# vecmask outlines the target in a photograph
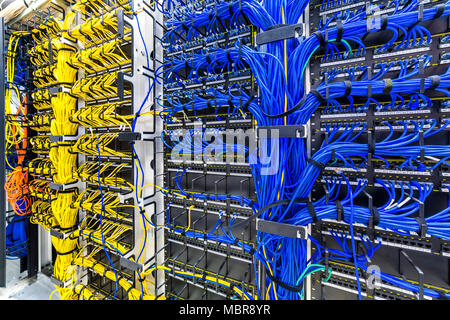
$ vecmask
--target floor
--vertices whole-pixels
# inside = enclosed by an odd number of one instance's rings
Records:
[[[33,279],[26,279],[26,272],[20,274],[19,269],[19,260],[7,260],[6,275],[7,284],[5,288],[0,288],[0,300],[48,300],[51,293],[55,288],[54,284],[52,284],[48,276],[41,273],[38,274],[37,278]],[[52,297],[52,300],[59,300],[58,292],[55,292]]]

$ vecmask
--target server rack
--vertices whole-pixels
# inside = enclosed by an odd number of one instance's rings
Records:
[[[239,299],[232,287],[238,286],[252,297],[257,297],[257,286],[264,293],[272,285],[265,266],[254,260],[253,253],[258,249],[258,232],[306,239],[308,234],[320,242],[309,240],[306,248],[307,260],[319,251],[319,246],[325,250],[324,271],[311,274],[296,291],[304,290],[307,299],[354,299],[358,293],[358,277],[363,297],[373,299],[432,299],[428,289],[434,289],[442,299],[449,291],[449,246],[447,241],[428,235],[424,221],[445,204],[448,193],[446,166],[442,165],[430,170],[402,170],[400,156],[388,160],[400,169],[388,169],[385,163],[374,158],[374,147],[392,131],[394,136],[413,131],[417,122],[426,121],[417,143],[421,147],[430,144],[448,145],[448,129],[444,129],[429,140],[424,132],[446,121],[448,110],[445,95],[425,88],[425,80],[419,86],[420,94],[430,97],[431,105],[420,104],[412,111],[390,103],[382,92],[376,103],[360,95],[350,102],[339,96],[335,107],[329,105],[331,86],[344,84],[347,92],[348,83],[372,79],[378,72],[385,85],[401,74],[417,67],[418,73],[412,78],[429,80],[436,75],[443,74],[448,66],[448,15],[423,21],[424,11],[436,8],[443,14],[442,1],[419,1],[412,12],[417,13],[418,26],[428,29],[431,40],[400,48],[383,49],[388,32],[389,19],[385,16],[412,7],[411,1],[398,1],[398,8],[391,8],[387,1],[311,1],[305,11],[304,24],[296,26],[295,37],[304,40],[315,36],[325,44],[333,42],[336,48],[313,56],[306,67],[305,87],[306,93],[323,89],[322,104],[313,114],[307,125],[295,127],[288,138],[305,138],[310,158],[333,139],[329,131],[336,125],[366,124],[355,141],[373,148],[372,153],[358,170],[346,169],[334,152],[331,163],[325,163],[308,200],[314,202],[324,198],[327,206],[345,198],[344,187],[356,185],[367,178],[368,186],[355,199],[355,206],[368,207],[373,218],[366,224],[350,223],[344,215],[305,225],[282,223],[256,218],[234,230],[235,243],[220,241],[231,222],[237,224],[253,216],[252,210],[244,201],[257,202],[256,189],[248,162],[227,162],[227,156],[239,157],[239,151],[211,152],[212,159],[205,159],[195,144],[186,146],[188,156],[174,150],[174,142],[205,141],[205,133],[225,142],[226,130],[241,129],[232,139],[235,144],[248,128],[258,133],[241,143],[250,147],[252,137],[261,142],[261,129],[248,112],[234,113],[215,103],[227,89],[234,94],[258,97],[261,92],[250,69],[232,63],[229,50],[244,45],[255,47],[263,53],[261,38],[269,34],[257,29],[247,20],[237,26],[217,18],[218,6],[235,2],[207,1],[198,4],[183,2],[198,12],[208,12],[218,23],[216,34],[206,34],[202,28],[195,31],[204,36],[192,41],[166,25],[171,15],[164,19],[154,2],[134,1],[144,34],[140,34],[132,14],[121,12],[117,20],[131,28],[132,75],[117,69],[115,99],[132,98],[132,109],[122,114],[139,114],[135,130],[118,133],[112,149],[131,152],[134,147],[137,157],[105,156],[104,161],[129,163],[121,177],[138,186],[149,185],[142,194],[105,184],[99,188],[94,180],[61,187],[94,191],[104,188],[135,208],[129,210],[131,232],[123,240],[130,250],[124,256],[109,250],[100,251],[95,258],[106,268],[111,255],[111,263],[133,288],[139,288],[139,272],[164,265],[146,276],[152,283],[150,291],[154,296],[181,299]],[[387,199],[385,184],[391,183],[394,197],[413,181],[418,183],[413,186],[408,201],[417,205],[413,216],[419,229],[406,234],[377,227],[374,208],[381,207]],[[375,289],[370,284],[373,279],[369,271],[356,270],[350,258],[343,263],[329,257],[330,253],[341,248],[338,234],[355,234],[357,255],[389,276],[405,280],[418,288],[417,292],[382,280]],[[369,34],[361,38],[365,52],[357,44],[328,39],[328,32],[345,29],[346,20],[364,12]],[[115,298],[115,281],[96,272],[93,265],[80,268],[80,284],[104,298]],[[228,60],[221,72],[193,67],[193,60],[199,51],[215,62],[221,52]],[[152,101],[152,111],[159,107],[172,109],[172,118],[163,120],[156,115],[141,115],[142,100]],[[91,142],[91,150],[79,149],[79,166],[87,159],[93,163],[100,159],[95,153],[95,142]],[[77,139],[90,132],[99,135],[119,130],[89,126],[80,129]],[[78,109],[93,107],[104,101],[79,98]],[[415,193],[424,186],[433,188],[433,193],[421,201]],[[381,246],[371,258],[363,238]],[[135,183],[140,166],[133,163],[136,158],[141,160],[146,179]],[[203,110],[193,109],[196,94],[206,100]],[[79,71],[78,80],[105,75]],[[138,244],[143,235],[151,245],[142,253]],[[167,34],[178,37],[176,43],[162,47]],[[160,226],[147,231],[142,211],[147,212],[151,225]],[[98,220],[81,202],[81,221],[85,215]],[[188,15],[181,9],[172,13],[186,23]],[[86,233],[80,242],[99,248]],[[434,163],[423,151],[419,158],[422,163]],[[121,288],[117,298],[128,299],[128,289]],[[158,79],[147,97],[142,94],[154,79]],[[342,190],[330,196],[332,184],[342,186]],[[176,100],[192,106],[177,111]],[[149,46],[144,51],[137,45],[144,38]],[[203,276],[187,278],[180,275],[180,271]],[[392,127],[399,120],[413,125]],[[218,285],[219,280],[232,284],[228,287]],[[366,96],[371,97],[373,89],[370,84]],[[211,229],[215,230],[210,239],[205,236]],[[143,254],[143,262],[132,261]],[[83,253],[87,255],[93,250],[88,246]],[[226,229],[214,229],[217,222]],[[207,276],[215,278],[216,282],[206,281]],[[79,24],[90,18],[81,16]],[[349,108],[338,110],[337,104]],[[287,287],[278,279],[277,285]],[[347,180],[339,178],[344,172]],[[132,91],[128,98],[124,91]]]

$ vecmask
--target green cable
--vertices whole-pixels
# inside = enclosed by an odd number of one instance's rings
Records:
[[[317,46],[310,55],[305,64],[302,71],[300,79],[301,78],[302,80],[304,72],[309,62],[313,55],[320,47],[321,46]],[[353,52],[351,47],[347,41],[343,39],[341,39],[341,43],[342,41],[346,46],[350,52],[349,58],[353,56]],[[328,41],[331,42],[336,41],[336,39],[335,39]]]
[[[313,55],[316,51],[316,50],[320,48],[320,46],[317,46],[310,55],[305,64],[302,71],[300,79],[304,78],[303,77],[304,72],[306,68],[306,67],[308,64]]]
[[[340,41],[345,44],[349,51],[350,52],[349,57],[352,58],[353,56],[353,52],[351,47],[347,41],[343,39]]]
[[[324,266],[320,264],[311,264],[304,270],[298,279],[296,283],[297,287],[299,282],[299,281],[306,278],[313,273],[317,272],[318,271],[325,271],[325,266]],[[324,283],[328,282],[331,276],[332,272],[332,270],[330,269],[328,269],[329,271],[328,275],[326,279],[322,281]],[[297,294],[301,297],[299,298],[302,299],[304,298],[304,290],[302,289],[301,293],[299,293]],[[307,273],[306,273],[311,267],[318,267],[318,269],[316,269]]]

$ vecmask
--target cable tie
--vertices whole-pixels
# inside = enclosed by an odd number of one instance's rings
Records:
[[[387,79],[383,79],[384,85],[383,94],[386,95],[390,94],[393,88],[393,83],[392,79],[388,78]]]
[[[431,84],[428,90],[433,90],[439,87],[441,79],[442,78],[438,75],[434,75],[429,77],[430,81],[431,79]]]
[[[381,18],[381,24],[380,31],[385,30],[387,28],[388,24],[388,15],[383,15]]]
[[[303,289],[303,285],[297,286],[293,286],[286,283],[271,275],[271,272],[267,272],[267,275],[272,282],[274,282],[281,287],[287,290],[294,292],[301,292]],[[267,271],[269,271],[268,269]]]
[[[308,210],[309,214],[311,217],[313,221],[313,223],[316,223],[318,221],[316,211],[312,202],[308,202],[307,205]]]
[[[373,227],[377,226],[378,225],[380,221],[380,217],[378,209],[374,206],[371,209],[371,215],[373,219]]]
[[[309,163],[317,168],[321,171],[325,169],[327,167],[322,163],[317,161],[312,158],[311,157],[308,161]]]
[[[425,219],[421,217],[416,217],[415,219],[417,222],[419,226],[419,231],[418,231],[420,239],[426,236],[427,230],[427,224]]]
[[[244,110],[248,110],[248,107],[253,100],[254,100],[255,96],[255,95],[256,94],[252,93],[249,98],[245,103],[243,107]]]
[[[313,33],[317,38],[318,39],[320,44],[319,43],[320,48],[326,47],[327,44],[323,36],[323,35],[322,31],[317,31]]]
[[[430,20],[434,20],[437,19],[442,16],[443,12],[444,14],[445,6],[446,6],[445,3],[443,3],[436,6],[436,12],[432,19]]]
[[[228,48],[226,52],[227,58],[227,59],[231,65],[233,62],[233,60],[231,58],[231,48]]]
[[[323,98],[323,97],[319,91],[315,89],[311,90],[310,93],[314,95],[318,100],[321,104],[323,104],[327,102],[327,100]]]
[[[61,252],[56,251],[56,248],[55,251],[57,254],[62,256],[70,254],[76,251],[76,248],[72,250],[64,253],[59,253]]]
[[[336,42],[341,42],[344,31],[343,25],[341,20],[337,20],[336,24],[337,32]]]
[[[129,292],[134,288],[132,287],[134,286],[130,285],[129,289],[126,290],[126,294],[129,295]]]
[[[339,200],[337,200],[336,199],[335,204],[337,211],[337,221],[343,221],[345,216],[345,212],[343,206]]]
[[[292,108],[287,111],[280,114],[273,115],[267,114],[263,111],[261,109],[261,111],[266,117],[271,118],[282,118],[287,116],[293,113],[301,108],[305,102],[307,98],[307,95],[304,95],[304,96],[300,102]]]
[[[425,90],[425,78],[421,78],[420,81],[420,88],[419,90],[420,94],[424,94]]]
[[[345,91],[344,96],[346,97],[350,95],[352,90],[352,82],[350,81],[344,81],[345,89]]]
[[[77,294],[80,296],[82,296],[82,292],[86,289],[87,285],[83,285],[83,286],[79,293]],[[76,294],[75,287],[74,289],[74,290]]]

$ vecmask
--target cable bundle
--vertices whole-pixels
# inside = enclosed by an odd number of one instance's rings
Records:
[[[74,192],[64,193],[66,192],[59,192],[56,199],[51,202],[51,208],[53,216],[53,223],[52,227],[63,232],[69,232],[76,228],[78,217],[78,208],[74,206],[76,200],[78,195]],[[52,243],[58,255],[54,264],[54,275],[57,279],[65,282],[71,279],[75,282],[75,269],[70,267],[72,259],[76,255],[78,244],[78,239],[76,238],[70,237],[62,239],[52,236]],[[65,288],[61,288],[57,286],[57,288],[61,297],[69,289]]]
[[[36,110],[41,111],[46,110],[50,110],[51,108],[51,101],[48,89],[41,89],[33,92],[31,95],[33,99],[33,105]]]
[[[107,99],[112,98],[117,96],[118,91],[117,82],[118,76],[118,72],[115,72],[107,74],[89,78],[84,78],[77,81],[73,86],[70,92],[70,94],[76,97],[82,98],[87,102],[95,100]],[[123,89],[123,95],[127,96],[131,95],[131,90]]]
[[[81,1],[77,1],[72,7],[73,10],[84,14],[87,16],[95,16],[100,15],[106,12],[110,12],[117,7],[113,5],[116,5],[127,10],[130,10],[130,5],[128,0],[119,0],[116,2],[112,3],[108,1],[98,0],[83,0]]]
[[[73,146],[70,144],[65,144],[61,143],[56,146],[51,147],[49,155],[55,169],[55,173],[53,176],[53,181],[58,184],[68,184],[74,182],[76,179],[74,173],[76,169],[77,159],[77,155],[71,151]]]
[[[33,71],[33,81],[34,85],[38,88],[50,85],[55,85],[57,81],[54,74],[56,67],[56,65],[49,65]]]
[[[46,201],[50,201],[56,198],[56,192],[50,188],[50,181],[41,179],[34,178],[29,184],[29,191],[30,195],[38,199]]]
[[[116,218],[128,222],[133,221],[130,219],[130,215],[124,212],[119,212],[120,208],[125,208],[129,206],[127,205],[120,204],[120,200],[117,194],[111,193],[106,193],[101,196],[99,191],[87,191],[80,195],[77,200],[76,206],[84,210],[90,211],[95,214],[102,214],[106,217]]]
[[[32,30],[31,32],[34,42],[41,45],[45,43],[46,39],[50,38],[54,38],[58,36],[61,31],[65,29],[63,20],[55,16],[50,16],[43,22],[37,27]]]
[[[23,141],[26,130],[22,127],[20,122],[14,120],[20,120],[21,116],[26,116],[27,112],[26,106],[24,107],[21,102],[22,98],[18,88],[22,86],[25,79],[15,79],[18,71],[16,68],[16,62],[22,36],[26,36],[28,32],[16,32],[11,35],[8,45],[6,60],[6,76],[7,86],[5,92],[5,115],[7,116],[5,137],[6,141],[6,149],[10,149],[13,145],[17,145]],[[15,105],[11,104],[14,100]],[[16,84],[15,80],[19,80]]]
[[[118,137],[119,133],[104,133],[102,134],[86,134],[81,136],[73,147],[72,150],[75,152],[82,153],[82,154],[95,156],[100,154],[102,156],[130,157],[130,153],[117,151],[116,150],[108,146]],[[97,149],[97,142],[99,146],[100,152]]]
[[[50,141],[48,136],[34,136],[29,139],[29,141],[32,147],[32,151],[35,153],[44,154],[48,154],[50,150]]]
[[[124,290],[124,291],[128,293],[128,299],[131,300],[142,300],[140,299],[149,300],[155,300],[156,297],[147,293],[143,294],[136,289],[131,287],[133,285],[123,278],[118,278],[115,272],[111,271],[104,265],[93,259],[91,254],[90,256],[85,256],[79,257],[74,260],[74,264],[86,267],[91,268],[98,274],[103,275],[109,279],[113,281],[118,283]]]
[[[78,168],[77,173],[79,180],[86,181],[97,184],[100,182],[105,185],[108,185],[120,188],[130,188],[134,186],[123,178],[119,176],[127,165],[126,163],[117,164],[110,162],[104,162],[100,164],[100,170],[98,162],[88,162],[90,161],[84,163]],[[97,177],[100,173],[101,178]]]
[[[70,121],[70,116],[76,111],[76,99],[67,93],[61,92],[52,97],[51,100],[52,109],[54,113],[54,119],[51,124],[52,128],[52,135],[75,135],[77,130],[77,125],[71,122]],[[69,62],[75,51],[73,47],[58,39],[53,39],[52,43],[56,48],[58,53],[56,66],[54,71],[54,75],[57,81],[58,85],[69,88],[76,80],[77,70],[72,67]],[[73,13],[66,18],[68,20],[67,24],[70,25],[74,17]]]
[[[29,195],[29,174],[24,165],[28,143],[28,131],[25,126],[26,118],[28,112],[26,95],[22,92],[27,80],[26,69],[21,54],[23,37],[28,36],[28,32],[21,31],[19,32],[13,32],[10,36],[7,49],[6,62],[6,80],[7,84],[5,92],[5,159],[7,167],[6,179],[4,187],[7,200],[11,206],[14,214],[9,221],[6,228],[6,254],[9,259],[22,258],[27,255],[28,238],[27,237],[27,218],[23,217],[30,213],[32,202]],[[17,3],[12,3],[6,9],[1,11],[0,14],[4,16],[10,14],[9,9],[17,5]]]
[[[51,204],[48,202],[37,200],[35,201],[34,201],[31,209],[30,220],[31,223],[41,225],[45,230],[49,231],[53,224],[54,224],[54,220],[53,215],[51,209]]]
[[[53,114],[48,112],[44,112],[46,113],[37,113],[32,115],[32,119],[30,120],[29,118],[28,123],[29,127],[38,132],[50,132],[50,125]]]
[[[47,65],[50,61],[50,53],[52,57],[56,57],[58,53],[57,48],[52,45],[51,41],[47,40],[50,35],[47,36],[40,39],[37,45],[30,48],[28,52],[30,56],[30,61],[36,66],[46,68],[44,67],[50,68],[54,68],[54,65]],[[53,73],[53,69],[48,71],[49,73]],[[52,74],[48,76],[53,76]],[[50,51],[51,48],[51,53]]]
[[[423,76],[421,72],[431,66],[432,57],[427,53],[377,65],[372,76],[368,76],[368,68],[363,66],[343,70],[331,67],[325,83],[321,83],[307,94],[304,85],[305,71],[312,57],[322,50],[322,62],[330,61],[337,66],[339,61],[365,55],[366,48],[364,41],[369,34],[385,30],[390,30],[388,39],[374,53],[430,45],[431,34],[420,22],[450,15],[449,2],[417,13],[418,1],[408,1],[400,10],[396,1],[394,12],[381,18],[369,28],[366,10],[337,13],[324,22],[320,22],[318,31],[301,42],[296,38],[267,43],[263,52],[258,52],[252,47],[237,42],[234,47],[193,50],[187,54],[184,49],[208,37],[210,32],[219,38],[224,28],[224,21],[235,23],[244,18],[264,30],[298,22],[309,1],[282,3],[268,0],[263,2],[245,1],[215,4],[203,11],[181,4],[166,11],[168,30],[162,38],[170,53],[180,52],[165,60],[164,68],[166,89],[174,90],[163,107],[168,123],[176,112],[192,111],[197,119],[196,111],[229,106],[235,109],[244,102],[259,126],[280,126],[306,124],[320,107],[329,115],[337,113],[366,112],[375,104],[375,111],[408,110],[421,110],[434,105],[425,92],[433,90],[448,97],[449,71],[439,76]],[[382,123],[389,129],[384,141],[372,144],[355,142],[368,126],[353,122],[326,127],[327,141],[309,160],[304,139],[280,139],[261,146],[277,169],[272,169],[256,160],[256,154],[249,155],[258,201],[252,208],[262,219],[305,226],[321,219],[341,219],[353,226],[353,222],[368,224],[372,213],[369,209],[353,205],[353,200],[367,185],[367,181],[360,180],[355,190],[351,189],[343,167],[357,171],[369,165],[369,153],[387,169],[432,170],[443,164],[448,165],[448,147],[440,145],[423,145],[420,141],[445,130],[449,122],[432,120],[424,121],[396,122],[405,129],[396,136],[391,122]],[[308,260],[306,254],[306,241],[294,239],[258,232],[258,250],[255,256],[264,264],[270,276],[266,281],[265,297],[272,299],[302,299],[305,295],[286,288],[301,286],[303,281],[314,272],[323,271],[323,252]],[[379,226],[406,235],[420,231],[420,224],[413,216],[421,209],[418,202],[424,202],[432,190],[429,184],[415,183],[407,184],[376,179],[389,195],[389,202],[378,208],[380,216]],[[239,96],[226,92],[191,91],[180,93],[176,89],[186,91],[185,86],[219,79],[221,73],[243,70],[248,66],[258,85],[261,96],[257,99],[241,92]],[[329,198],[312,203],[312,207],[299,199],[308,199],[322,170],[331,165],[350,189],[339,207],[329,201],[338,199],[341,182],[328,183]],[[210,145],[202,135],[195,137],[188,134],[180,141],[176,141],[176,136],[168,131],[174,146],[164,143],[177,154],[189,149],[193,141],[199,141],[201,147],[192,151],[197,155],[203,155]],[[448,220],[448,208],[426,219],[430,235],[448,240],[445,225]],[[198,199],[208,199],[208,195],[192,193],[181,189],[181,178],[188,169],[184,168],[176,176],[177,195],[188,195]],[[368,87],[373,96],[380,95],[392,98],[386,103],[382,104],[368,94]],[[380,80],[395,69],[400,71],[397,77]],[[419,190],[414,201],[412,192],[406,197],[407,188]],[[387,9],[391,4],[375,4],[378,9]],[[351,81],[339,81],[337,76],[346,76],[346,72]],[[398,165],[392,169],[391,158],[397,159]],[[219,149],[228,150],[226,143],[219,143]],[[184,236],[197,237],[196,233],[185,232]],[[351,104],[347,107],[341,104],[344,98]],[[402,196],[397,200],[395,190],[400,190]],[[219,241],[226,242],[228,237],[222,236]],[[368,96],[367,100],[360,105],[360,101]],[[233,153],[240,148],[232,146]],[[202,237],[213,237],[209,234]]]
[[[103,300],[103,296],[97,292],[93,291],[85,285],[80,284],[73,286],[70,291],[65,291],[61,297],[61,300],[82,300],[79,298],[83,298],[83,300]]]
[[[79,230],[73,235],[76,236],[81,235],[86,239],[91,241],[101,246],[102,244],[102,236],[103,238],[103,242],[107,248],[118,253],[118,254],[122,255],[126,254],[130,247],[126,245],[121,241],[125,236],[124,234],[128,231],[132,231],[133,228],[130,226],[112,221],[106,221],[103,225],[101,229],[100,226],[96,226],[95,220],[90,220],[89,222],[85,222],[81,225]]]
[[[71,58],[70,63],[73,66],[79,69],[84,69],[88,74],[100,72],[113,68],[118,68],[126,65],[131,64],[131,60],[123,50],[122,47],[126,42],[131,41],[131,36],[125,36],[127,37],[111,40],[103,45],[79,51]]]
[[[114,39],[117,35],[118,26],[118,22],[117,18],[118,10],[116,9],[101,15],[103,16],[92,17],[88,19],[83,23],[70,30],[68,33],[70,37],[78,40],[87,48],[101,44],[105,41]],[[129,27],[125,26],[124,29],[124,34],[127,34],[131,31]]]
[[[68,89],[76,81],[77,71],[69,62],[76,51],[75,47],[70,44],[74,40],[67,33],[74,20],[75,16],[74,12],[69,12],[60,24],[60,38],[51,38],[51,44],[56,50],[56,65],[54,69],[55,85]],[[53,118],[51,124],[51,135],[56,136],[71,136],[76,135],[78,126],[70,121],[70,116],[75,112],[77,105],[77,99],[63,90],[51,97],[51,105],[53,112]],[[49,157],[56,171],[52,178],[54,183],[64,185],[75,181],[74,173],[77,166],[77,155],[71,152],[72,143],[68,142],[51,143]],[[78,217],[78,208],[74,205],[78,197],[77,191],[57,192],[57,197],[51,203],[51,209],[53,217],[53,227],[62,232],[69,232],[76,228]],[[75,280],[75,269],[71,266],[71,262],[77,251],[78,239],[69,237],[61,239],[52,235],[52,243],[57,253],[57,257],[54,264],[54,275],[56,279],[66,282],[70,279],[73,284]],[[61,298],[72,289],[56,286]]]
[[[39,177],[40,176],[47,176],[51,177],[54,170],[51,160],[47,158],[33,158],[28,164],[27,169],[28,167],[28,172],[33,176]]]
[[[87,128],[108,127],[131,128],[131,121],[134,117],[134,115],[121,115],[119,109],[120,108],[131,103],[128,99],[124,101],[116,102],[84,107],[79,109],[76,113],[71,116],[71,121],[79,124]]]

